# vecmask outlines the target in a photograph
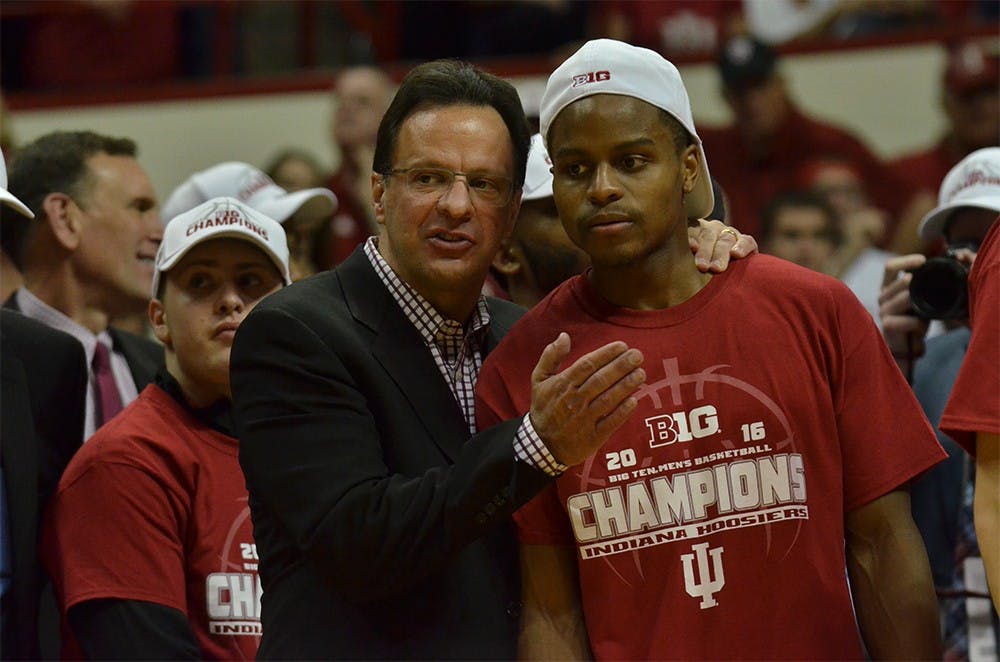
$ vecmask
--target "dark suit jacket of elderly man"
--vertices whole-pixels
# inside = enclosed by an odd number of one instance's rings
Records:
[[[0,459],[3,469],[12,562],[12,582],[2,600],[0,659],[32,659],[59,654],[58,615],[43,571],[36,552],[39,519],[68,461],[83,441],[85,402],[88,379],[83,347],[75,338],[6,308],[0,311],[0,399],[3,409],[0,419]]]
[[[475,659],[516,657],[519,581],[516,542],[510,515],[549,482],[543,472],[515,460],[511,443],[520,421],[510,421],[473,436],[427,347],[359,248],[339,268],[285,288],[261,302],[239,328],[230,360],[241,461],[247,479],[263,588],[261,658]],[[523,311],[509,302],[490,299],[491,326],[486,343],[488,352]]]

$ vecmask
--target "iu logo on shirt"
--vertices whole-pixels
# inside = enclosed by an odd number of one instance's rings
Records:
[[[720,591],[725,585],[725,580],[722,562],[723,547],[710,548],[710,543],[694,544],[691,550],[695,553],[681,555],[686,592],[692,597],[701,598],[700,609],[706,609],[717,606],[718,602],[714,598],[714,594]],[[697,574],[694,565],[695,559],[697,559]],[[709,562],[711,558],[711,568]]]

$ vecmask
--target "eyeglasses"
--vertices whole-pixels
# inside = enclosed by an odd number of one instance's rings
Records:
[[[393,169],[384,174],[388,176],[403,176],[407,189],[416,195],[439,198],[451,190],[458,176],[464,177],[470,194],[474,201],[499,208],[511,201],[513,190],[513,184],[511,180],[492,174],[483,172],[471,173],[456,172],[441,168],[418,167],[419,168]]]

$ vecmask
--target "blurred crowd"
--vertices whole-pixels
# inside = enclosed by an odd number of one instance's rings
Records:
[[[4,91],[30,91],[199,78],[225,73],[253,74],[285,61],[287,68],[334,66],[330,135],[341,161],[331,173],[308,146],[274,146],[274,157],[263,163],[223,162],[190,174],[174,191],[155,191],[142,165],[142,148],[127,137],[100,136],[86,130],[57,132],[23,145],[5,131],[1,146],[10,178],[3,188],[18,198],[0,216],[0,293],[5,305],[79,340],[84,352],[68,346],[65,366],[80,362],[86,375],[62,374],[62,391],[79,391],[80,420],[60,420],[90,438],[152,383],[184,389],[157,372],[165,338],[171,351],[178,331],[160,323],[150,302],[150,281],[174,266],[157,249],[176,241],[180,255],[194,247],[169,236],[172,219],[193,220],[211,202],[225,197],[249,227],[257,213],[278,223],[286,241],[279,249],[244,232],[294,282],[340,266],[379,232],[379,208],[373,201],[372,169],[380,124],[397,88],[388,65],[441,57],[479,58],[546,54],[559,61],[566,48],[597,33],[650,48],[673,60],[712,60],[733,119],[726,127],[698,129],[715,187],[715,218],[757,241],[760,251],[842,280],[866,307],[950,456],[912,484],[912,513],[928,551],[943,620],[942,639],[949,660],[971,659],[969,633],[974,620],[974,645],[996,657],[996,613],[981,604],[956,621],[956,604],[988,598],[990,589],[957,571],[968,556],[974,462],[937,426],[970,335],[964,277],[1000,208],[1000,40],[997,36],[950,40],[944,68],[936,73],[947,126],[920,151],[886,162],[848,130],[811,116],[801,108],[782,71],[782,45],[936,29],[998,25],[998,3],[984,0],[833,0],[603,1],[308,3],[146,1],[33,3],[8,0],[1,5]],[[497,254],[483,291],[530,308],[559,283],[587,268],[587,257],[571,244],[558,222],[547,155],[536,135],[517,223]],[[18,559],[30,547],[12,547],[15,566],[5,565],[3,659],[53,655],[52,623],[7,613],[11,596],[34,601],[27,609],[36,613],[43,571]],[[38,514],[54,490],[59,473],[79,445],[61,443],[39,462]],[[153,612],[102,614],[95,609],[72,625],[108,633],[132,618],[162,618]],[[331,29],[352,35],[339,52],[301,46],[302,34],[313,40]],[[916,275],[937,259],[959,274],[957,286],[941,274],[916,291]],[[28,599],[6,587],[11,576],[33,572]],[[84,232],[78,218],[89,214],[105,223],[100,233]],[[5,445],[1,489],[12,486],[10,453]],[[104,649],[79,641],[87,655],[142,649]],[[220,21],[235,26],[219,48]],[[258,36],[279,55],[261,57]],[[225,421],[216,416],[208,428],[229,433]],[[44,428],[38,434],[64,438],[65,430]],[[537,130],[538,108],[525,108]],[[3,371],[12,370],[5,346]],[[43,628],[41,651],[34,637]]]

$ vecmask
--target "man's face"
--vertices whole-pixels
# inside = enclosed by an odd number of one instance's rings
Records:
[[[482,286],[491,262],[503,239],[509,235],[519,208],[519,191],[504,206],[492,206],[475,199],[465,177],[457,177],[450,189],[439,195],[427,194],[411,188],[405,175],[376,176],[372,178],[376,221],[381,225],[379,251],[400,277],[435,305],[441,293],[473,298]],[[392,169],[438,168],[465,173],[478,173],[509,181],[514,177],[513,149],[509,132],[499,114],[492,107],[458,105],[420,110],[409,116],[400,127]]]
[[[997,219],[998,215],[997,211],[974,207],[961,207],[954,212],[946,225],[945,238],[949,248],[960,248],[955,257],[970,267],[974,263],[978,248],[993,222]]]
[[[523,277],[540,296],[544,296],[565,280],[581,273],[589,264],[589,257],[570,240],[559,219],[558,213],[553,197],[523,202],[511,242],[511,251],[519,261],[524,270]]]
[[[969,91],[961,95],[946,93],[944,105],[952,129],[962,146],[969,150],[1000,145],[1000,90],[994,86]]]
[[[359,147],[374,145],[376,138],[379,124],[390,101],[390,89],[387,79],[375,70],[363,68],[347,71],[339,78],[334,93],[337,103],[337,107],[332,124],[333,137],[337,145],[344,149],[353,149]]]
[[[774,136],[786,118],[788,105],[784,84],[780,76],[774,75],[764,80],[738,88],[726,88],[724,95],[734,115],[735,125],[749,140],[766,140]]]
[[[167,273],[162,300],[154,299],[150,304],[149,312],[154,331],[167,349],[168,367],[189,396],[193,395],[200,405],[207,405],[223,397],[230,398],[229,375],[230,352],[236,329],[250,311],[265,296],[281,288],[282,278],[271,259],[261,250],[248,241],[232,238],[221,238],[207,241],[193,248]]]
[[[156,207],[156,196],[149,178],[134,158],[100,153],[87,160],[89,174],[84,185],[86,191],[74,201],[80,212],[80,242],[73,256],[75,267],[93,305],[102,306],[109,315],[144,310],[149,298],[156,252],[162,236],[162,227]]]
[[[785,207],[777,212],[770,237],[765,241],[766,252],[770,254],[815,271],[821,271],[835,250],[835,246],[830,234],[830,226],[831,222],[821,209],[810,207]]]
[[[683,194],[694,185],[698,165],[696,147],[687,147],[679,156],[670,130],[656,107],[635,98],[602,94],[583,98],[571,104],[557,116],[549,131],[549,148],[554,170],[553,193],[565,230],[573,242],[589,255],[595,266],[623,267],[664,251],[684,249],[689,255]]]

